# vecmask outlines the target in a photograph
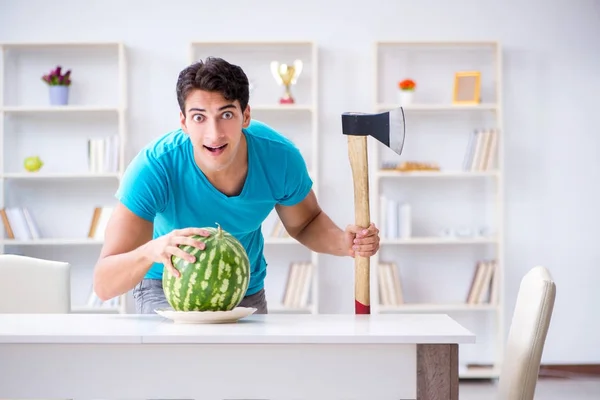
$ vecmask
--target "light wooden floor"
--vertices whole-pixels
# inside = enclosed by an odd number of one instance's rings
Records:
[[[596,379],[585,379],[581,378],[565,380],[566,379],[555,379],[543,378],[539,380],[536,391],[535,400],[600,400],[600,378]],[[496,392],[495,385],[488,382],[462,382],[461,380],[459,400],[498,400],[494,397]]]

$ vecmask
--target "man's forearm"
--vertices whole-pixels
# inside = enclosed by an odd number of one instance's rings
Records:
[[[320,253],[328,254],[338,256],[347,256],[349,249],[345,248],[345,232],[336,225],[322,210],[318,215],[297,234],[295,235],[295,239],[313,251]]]
[[[145,244],[133,250],[125,253],[107,256],[99,260],[94,271],[94,289],[97,296],[104,301],[125,293],[134,288],[136,284],[140,282],[151,266],[152,262],[146,255],[145,248]]]

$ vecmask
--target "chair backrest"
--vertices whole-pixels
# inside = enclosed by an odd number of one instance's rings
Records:
[[[2,254],[0,258],[0,313],[71,313],[70,264],[66,262],[54,261],[18,255]]]
[[[556,287],[548,270],[540,265],[532,269],[522,278],[510,327],[498,388],[498,400],[533,400],[538,379],[542,354],[554,307],[556,292]]]

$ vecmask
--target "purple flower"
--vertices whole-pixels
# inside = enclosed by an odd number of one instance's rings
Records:
[[[71,83],[70,74],[71,76],[71,70],[67,70],[65,74],[62,74],[62,68],[59,64],[55,69],[51,70],[49,74],[41,76],[43,81],[50,85],[54,85],[69,86]]]

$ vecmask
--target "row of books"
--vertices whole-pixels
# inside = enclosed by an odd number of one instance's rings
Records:
[[[93,213],[88,233],[88,237],[92,239],[104,240],[105,230],[111,215],[113,211],[113,207],[107,206],[109,207],[95,207]]]
[[[476,262],[474,274],[464,303],[473,305],[480,304],[497,304],[498,300],[498,281],[497,264],[496,260],[480,260]],[[388,306],[400,305],[405,304],[402,282],[399,271],[396,264],[392,262],[380,262],[377,271],[379,294],[379,301],[381,305]]]
[[[473,172],[493,170],[496,166],[498,143],[498,129],[477,129],[470,134],[463,159],[462,170]],[[406,161],[399,163],[392,161],[382,161],[380,168],[383,171],[391,170],[400,172],[423,171],[438,172],[442,170],[436,162],[428,162]]]
[[[278,238],[289,238],[290,236],[283,224],[281,220],[278,218],[273,221],[269,221],[270,223],[263,224],[263,236],[267,237]],[[271,227],[269,230],[269,225]]]
[[[388,306],[399,305],[404,304],[404,298],[403,289],[398,269],[396,264],[392,262],[380,262],[377,267],[377,273],[379,293],[379,301],[381,305]]]
[[[411,206],[409,203],[389,198],[384,195],[380,195],[380,202],[379,223],[378,225],[380,238],[393,239],[407,238],[411,237]]]
[[[463,170],[468,171],[485,171],[493,169],[495,164],[496,158],[498,139],[498,131],[495,129],[482,129],[480,130],[476,130],[470,134],[463,162]]]
[[[292,262],[289,268],[285,287],[282,299],[282,306],[285,308],[299,308],[306,307],[309,303],[310,289],[315,267],[311,262]]]
[[[278,215],[275,211],[272,211],[263,222],[262,227],[263,237],[281,238],[288,238],[290,237]]]
[[[38,239],[42,236],[39,228],[27,207],[7,207],[0,210],[0,217],[2,220],[2,224],[7,238],[10,239],[25,240]]]
[[[43,238],[44,236],[28,208],[24,207],[5,207],[0,210],[0,217],[5,233],[5,237],[9,239],[24,240],[33,240]],[[92,239],[103,239],[105,229],[113,209],[113,207],[95,207],[92,214],[91,221],[88,233],[88,237]]]
[[[115,173],[119,171],[119,135],[112,135],[101,138],[93,138],[88,140],[88,165],[90,173]]]
[[[476,264],[475,269],[466,300],[466,304],[497,304],[498,300],[498,281],[497,264],[496,260],[479,260]]]

